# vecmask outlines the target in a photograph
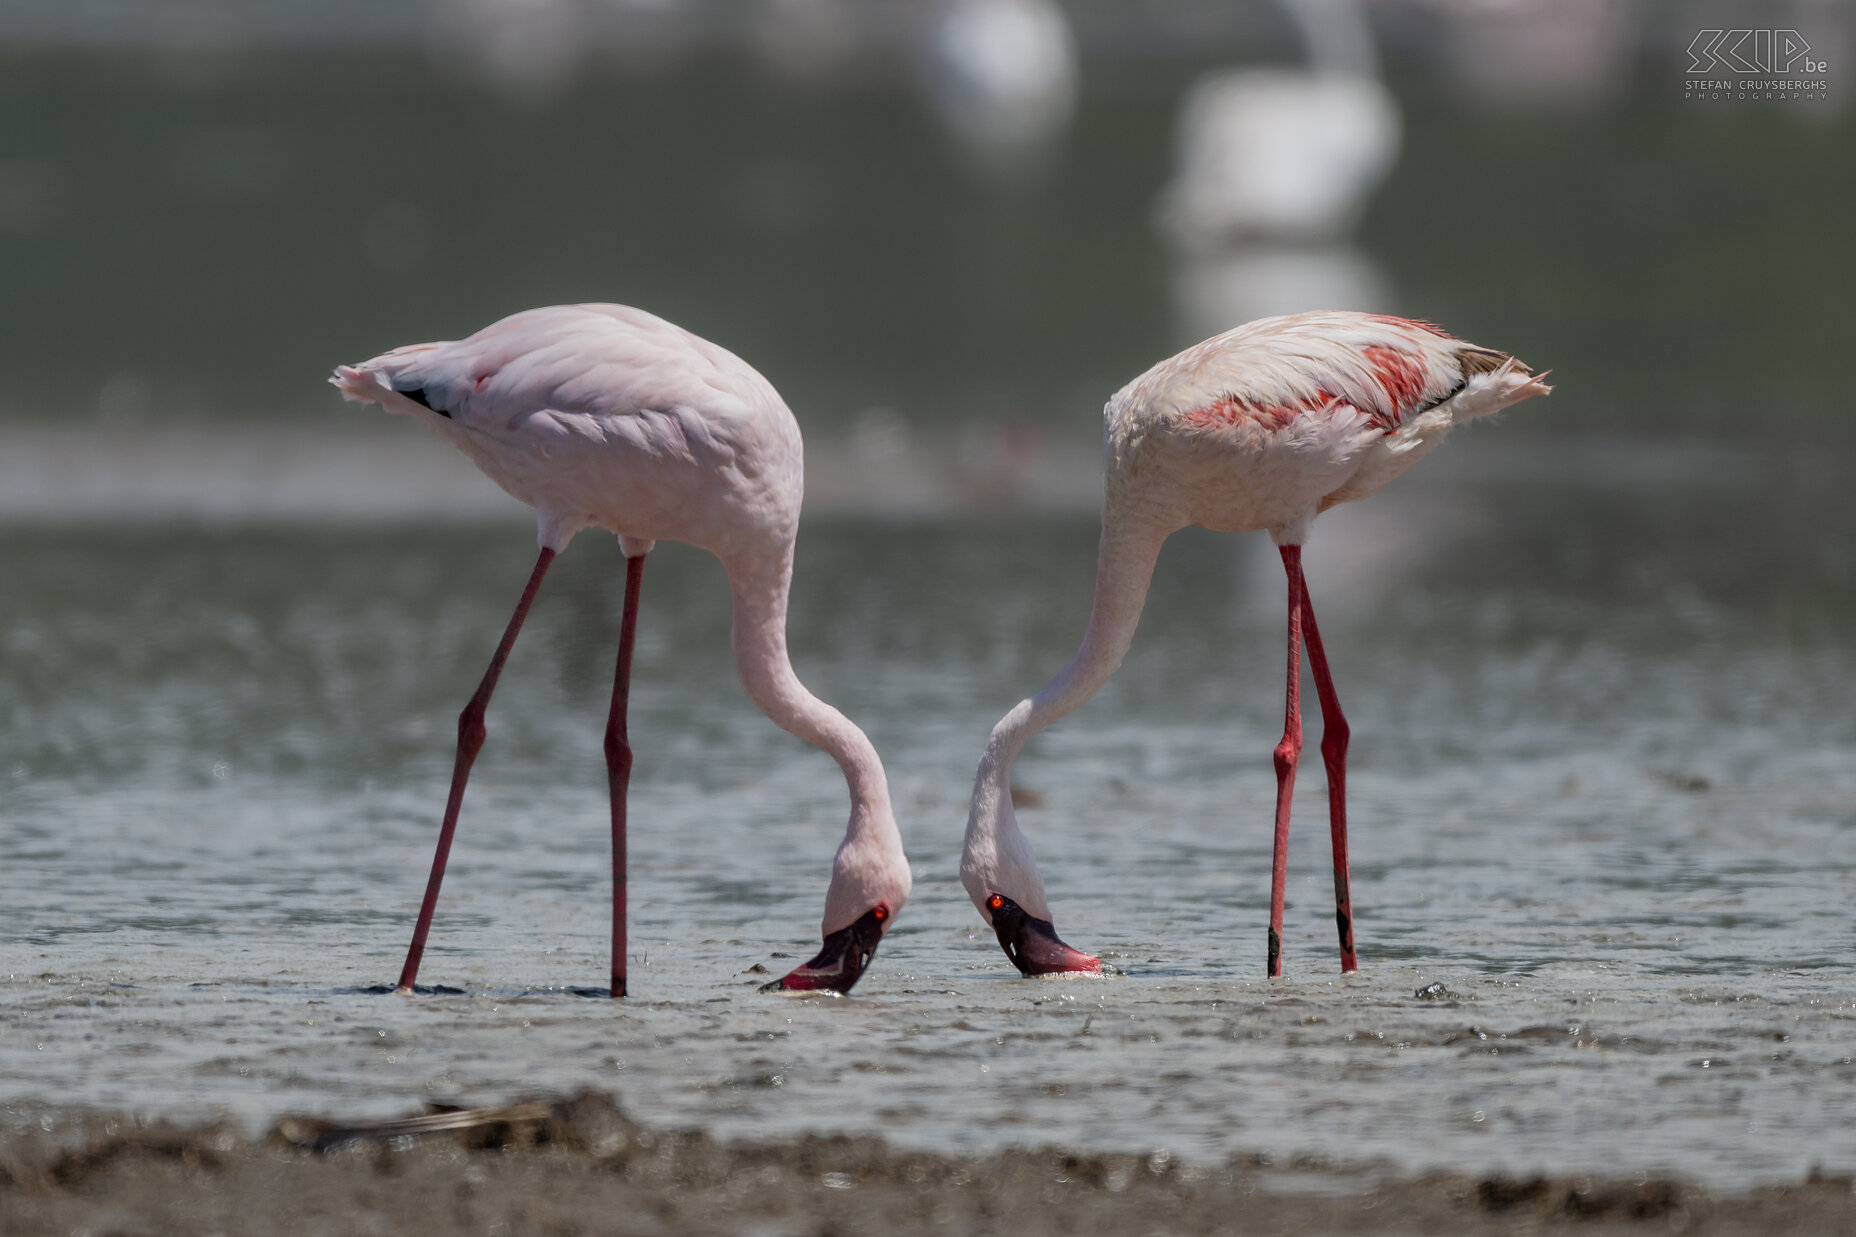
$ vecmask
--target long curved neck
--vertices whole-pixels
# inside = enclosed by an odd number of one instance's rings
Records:
[[[1088,700],[1121,665],[1137,627],[1160,548],[1170,530],[1158,526],[1117,521],[1105,510],[1092,609],[1087,629],[1076,655],[1042,690],[1011,709],[992,731],[980,764],[975,800],[987,792],[1005,794],[1013,761],[1029,739]]]
[[[795,675],[786,644],[786,623],[792,566],[791,544],[771,559],[744,557],[723,562],[729,576],[733,602],[732,645],[740,677],[751,699],[781,728],[829,753],[842,769],[853,801],[853,829],[859,818],[874,814],[888,819],[890,804],[886,775],[877,752],[863,731],[836,709],[811,694]]]

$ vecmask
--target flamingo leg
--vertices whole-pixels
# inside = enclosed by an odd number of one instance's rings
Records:
[[[486,736],[484,717],[491,694],[556,551],[544,547],[481,683],[459,717],[456,763],[433,865],[413,937],[397,987],[398,994],[412,994],[445,869],[470,770]]]
[[[1281,937],[1285,896],[1288,835],[1294,780],[1302,744],[1299,692],[1301,672],[1300,661],[1305,590],[1300,563],[1301,548],[1297,545],[1279,546],[1288,579],[1287,675],[1284,734],[1273,754],[1278,783],[1275,818],[1270,915],[1266,975],[1272,979],[1281,976]]]
[[[627,557],[627,575],[619,646],[611,707],[604,742],[611,802],[612,857],[613,871],[611,997],[618,998],[627,995],[627,796],[633,756],[628,737],[627,718],[636,624],[645,556]]]
[[[1357,971],[1350,893],[1345,791],[1345,762],[1351,733],[1333,685],[1305,580],[1301,584],[1303,632],[1323,718],[1323,735],[1320,746],[1327,774],[1338,932],[1343,974]],[[1299,560],[1291,570],[1300,576]]]

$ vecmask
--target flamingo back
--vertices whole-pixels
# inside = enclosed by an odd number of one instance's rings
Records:
[[[1118,392],[1109,406],[1124,416],[1154,416],[1185,429],[1216,429],[1251,420],[1269,428],[1281,428],[1301,415],[1341,402],[1365,414],[1376,426],[1390,431],[1418,408],[1446,397],[1461,385],[1466,373],[1458,354],[1467,349],[1476,357],[1500,357],[1456,340],[1424,324],[1388,316],[1328,311],[1260,319],[1218,335],[1157,364]]]
[[[1299,541],[1315,511],[1374,492],[1419,458],[1457,422],[1547,391],[1515,358],[1453,338],[1426,323],[1383,315],[1327,311],[1254,320],[1158,363],[1115,394],[1104,410],[1112,493],[1120,510],[1150,509],[1157,518],[1227,530],[1269,528],[1284,541]]]
[[[346,397],[414,417],[452,442],[506,491],[536,509],[546,543],[559,547],[581,527],[600,526],[635,541],[680,540],[728,555],[739,539],[772,531],[791,543],[803,487],[802,451],[797,423],[773,387],[755,369],[725,349],[641,310],[615,304],[552,306],[511,315],[462,340],[409,345],[336,372],[331,380]]]

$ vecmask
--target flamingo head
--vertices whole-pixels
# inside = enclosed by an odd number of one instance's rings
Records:
[[[763,991],[828,991],[847,994],[860,978],[912,890],[912,874],[886,794],[871,802],[857,801],[847,833],[836,854],[821,925],[823,944],[817,955],[782,978],[763,986]]]
[[[1071,948],[1058,937],[1051,919],[1036,917],[1012,899],[995,891],[991,891],[978,903],[1007,956],[1022,974],[1027,976],[1064,973],[1100,974],[1103,966],[1099,958]]]
[[[1065,973],[1101,974],[1101,959],[1071,948],[1056,935],[1038,867],[1029,842],[1017,825],[1008,786],[1009,768],[1006,761],[983,760],[970,810],[960,869],[961,883],[981,915],[993,929],[1001,947],[1017,969],[1025,976]],[[1028,705],[1028,701],[995,728],[994,738]]]
[[[847,994],[871,961],[892,917],[891,910],[886,903],[880,902],[858,919],[840,930],[826,934],[820,952],[812,959],[780,979],[764,985],[762,991],[830,991]]]

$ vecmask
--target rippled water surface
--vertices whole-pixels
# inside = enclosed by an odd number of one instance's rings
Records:
[[[1018,777],[1062,933],[1126,972],[1099,982],[1018,980],[959,889],[954,870],[974,759],[991,721],[1060,666],[1080,634],[1093,573],[1094,520],[1086,514],[901,523],[811,517],[803,531],[792,639],[801,676],[868,728],[889,762],[917,891],[851,1000],[762,996],[759,972],[809,952],[846,798],[831,762],[759,717],[733,678],[720,568],[700,553],[669,545],[650,559],[634,692],[633,999],[620,1004],[576,994],[605,975],[607,848],[599,741],[623,578],[615,545],[586,535],[557,565],[497,695],[421,980],[455,990],[407,1001],[389,996],[421,890],[449,769],[452,726],[528,568],[533,545],[520,517],[435,525],[12,525],[1,531],[0,824],[0,1093],[183,1114],[223,1108],[255,1122],[287,1110],[372,1114],[590,1085],[614,1089],[647,1122],[707,1124],[726,1137],[841,1128],[947,1149],[1046,1143],[1171,1151],[1200,1161],[1253,1151],[1422,1167],[1676,1171],[1722,1184],[1794,1176],[1815,1162],[1848,1169],[1856,1093],[1852,896],[1856,889],[1856,517],[1838,461],[1635,455],[1621,446],[1530,448],[1489,435],[1440,457],[1374,505],[1328,518],[1309,554],[1311,583],[1353,728],[1354,882],[1362,973],[1336,975],[1321,776],[1311,761],[1298,789],[1283,982],[1262,982],[1273,746],[1280,723],[1281,576],[1266,540],[1185,533],[1169,544],[1133,655],[1103,694],[1029,748]]]

